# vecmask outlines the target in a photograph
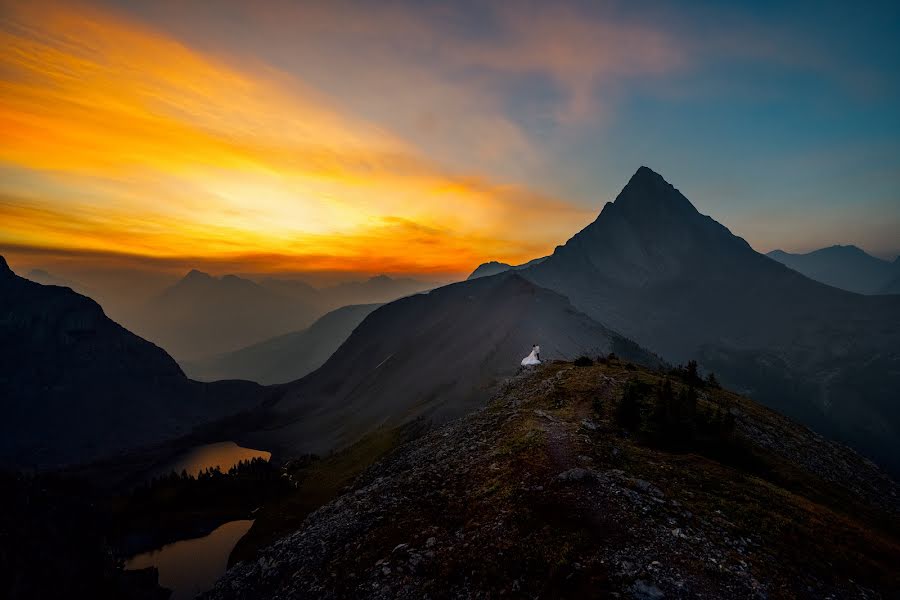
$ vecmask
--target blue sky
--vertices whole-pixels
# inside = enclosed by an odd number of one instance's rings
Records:
[[[96,2],[3,4],[5,60],[0,71],[8,129],[16,133],[0,154],[0,214],[8,224],[0,239],[4,252],[41,267],[52,253],[127,262],[129,256],[176,270],[195,265],[214,271],[323,271],[415,273],[455,277],[487,259],[521,261],[548,252],[594,218],[641,164],[660,172],[699,207],[761,250],[806,251],[834,244],[852,244],[892,259],[900,250],[900,3],[544,2],[293,2],[286,0]],[[60,66],[85,72],[67,80]]]
[[[780,247],[801,251],[835,243],[854,243],[883,256],[900,252],[900,3],[793,2],[559,3],[471,3],[432,3],[332,3],[307,43],[297,42],[289,32],[302,36],[306,30],[287,19],[286,28],[262,26],[249,33],[240,27],[248,14],[239,3],[200,26],[195,17],[173,25],[179,11],[143,15],[212,50],[253,57],[286,70],[337,98],[348,110],[401,132],[442,163],[461,170],[500,174],[580,204],[597,208],[615,195],[636,167],[645,164],[663,174],[699,206],[764,250]],[[464,122],[467,111],[488,123],[484,134],[492,135],[491,120],[505,119],[525,140],[497,142],[496,155],[478,156],[468,151],[476,134]],[[565,49],[563,59],[542,61],[537,54],[545,41]],[[624,38],[586,41],[573,27],[584,25],[583,35],[603,37],[618,29]],[[636,59],[652,42],[662,46],[662,54]],[[574,96],[590,94],[583,109],[572,108]],[[385,76],[376,79],[357,72],[381,70]],[[498,57],[504,46],[521,57]],[[440,123],[423,134],[429,116]],[[594,82],[572,83],[587,73]],[[285,9],[269,4],[274,15]],[[635,46],[620,49],[628,38]]]

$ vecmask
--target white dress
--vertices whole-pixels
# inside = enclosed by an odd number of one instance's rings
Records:
[[[535,346],[530,354],[521,361],[521,365],[524,366],[542,364],[538,357],[540,350],[539,346]]]

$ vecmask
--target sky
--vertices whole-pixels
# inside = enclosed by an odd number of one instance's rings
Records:
[[[662,174],[703,211],[761,250],[807,251],[832,244],[855,244],[878,256],[893,258],[900,250],[900,3],[790,3],[494,2],[292,2],[277,0],[28,3],[0,0],[0,249],[14,268],[180,274],[195,267],[216,273],[285,273],[355,277],[384,273],[440,280],[459,278],[487,259],[519,263],[548,253],[594,219],[642,164]]]

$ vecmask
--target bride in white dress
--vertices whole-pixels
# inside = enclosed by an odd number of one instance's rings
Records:
[[[541,364],[540,357],[540,347],[537,345],[533,345],[531,353],[520,362],[522,366],[536,365]]]

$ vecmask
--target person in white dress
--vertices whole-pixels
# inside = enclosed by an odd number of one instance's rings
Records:
[[[540,348],[538,344],[533,345],[531,353],[520,362],[522,366],[536,365],[541,364],[540,355]]]

